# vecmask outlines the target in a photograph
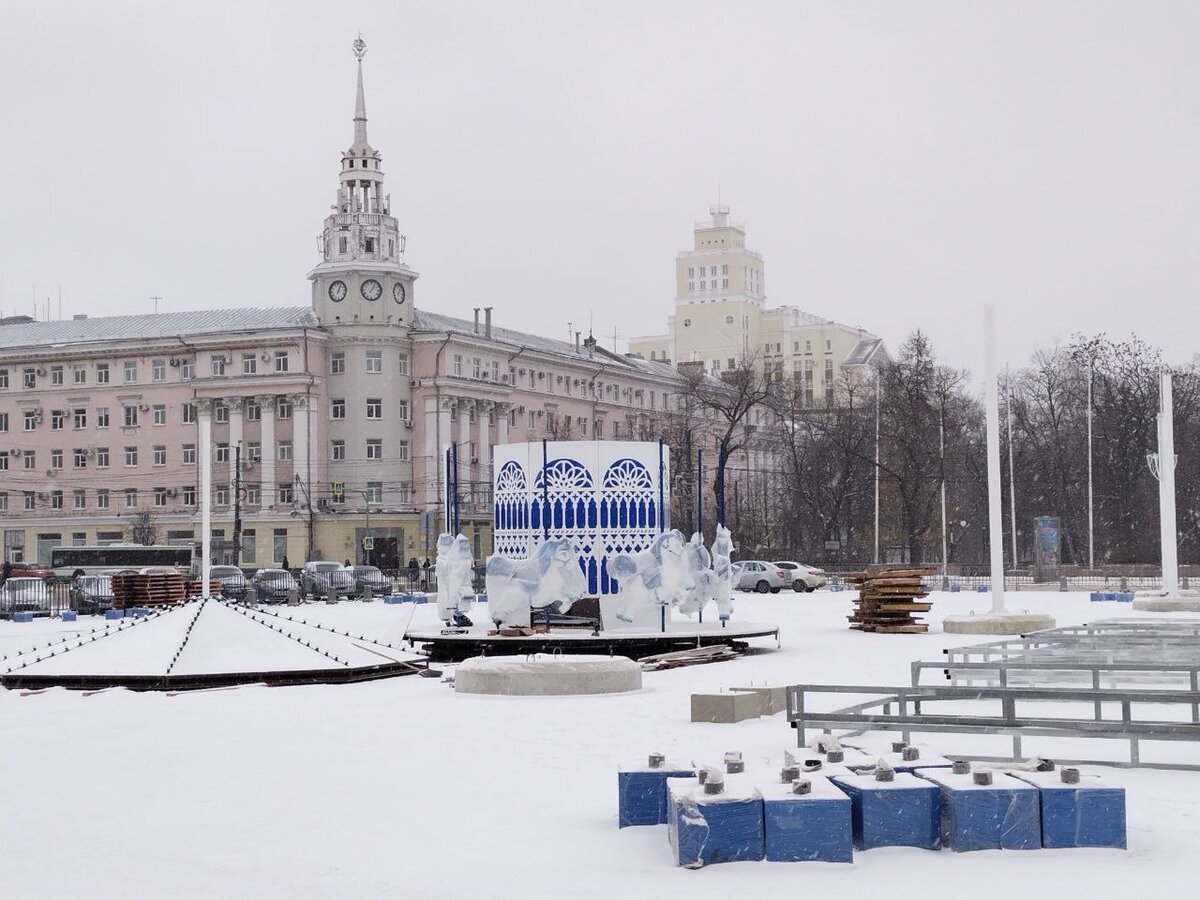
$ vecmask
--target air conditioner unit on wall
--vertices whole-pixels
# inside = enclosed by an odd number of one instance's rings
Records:
[[[408,429],[413,429],[413,419],[406,419],[402,421],[403,426]]]
[[[169,359],[169,365],[173,367],[177,367],[181,364],[179,358],[173,357]]]

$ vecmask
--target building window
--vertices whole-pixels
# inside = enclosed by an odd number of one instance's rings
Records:
[[[87,412],[86,408],[78,408],[73,410],[73,428],[77,430],[86,428],[87,424]]]
[[[7,471],[9,468],[9,456],[8,451],[0,451],[0,471]]]
[[[186,506],[196,506],[196,487],[190,485],[182,488],[181,492],[182,504]]]
[[[181,450],[183,464],[190,465],[196,464],[197,459],[196,448],[196,444],[183,444]]]
[[[409,356],[405,353],[400,353],[398,359],[398,366],[397,371],[399,375],[407,376],[409,373]]]
[[[161,404],[157,404],[152,407],[153,419],[153,425],[158,426],[165,426],[167,423],[166,406]]]
[[[344,351],[335,351],[331,354],[330,361],[330,374],[344,374],[346,370],[346,356]]]
[[[339,238],[339,253],[344,254],[348,253],[348,243],[347,238],[343,236]]]
[[[278,502],[281,504],[292,504],[294,501],[293,485],[290,483],[282,483],[277,486]]]
[[[60,510],[63,509],[63,490],[55,490],[50,492],[50,509]]]
[[[153,505],[156,507],[165,507],[167,504],[167,489],[164,487],[156,487],[154,490],[154,498]]]
[[[124,384],[136,383],[138,375],[136,361],[126,361],[124,364]]]
[[[73,491],[73,508],[77,510],[86,509],[86,490],[82,489],[77,489]]]
[[[285,373],[289,371],[289,353],[285,350],[276,350],[274,353],[274,371],[277,373]]]
[[[215,423],[228,423],[229,419],[229,406],[225,403],[215,403],[213,409],[213,417]]]
[[[382,460],[382,439],[368,439],[366,442],[366,458],[369,460]]]
[[[28,471],[36,469],[36,451],[32,450],[25,450],[23,453],[23,469]]]
[[[161,382],[166,380],[166,359],[154,359],[152,362],[152,381],[157,382]]]
[[[98,407],[96,410],[96,424],[98,428],[108,428],[110,423],[109,410],[107,407]]]
[[[291,461],[293,458],[293,443],[290,441],[280,441],[278,444],[278,459],[281,461]]]
[[[368,481],[366,489],[366,502],[379,504],[383,502],[382,482],[376,481]]]
[[[52,430],[63,430],[65,426],[66,414],[64,410],[52,410],[51,417],[51,426]]]
[[[345,402],[344,398],[331,399],[330,418],[336,420],[340,420],[345,419]]]
[[[138,462],[138,448],[135,446],[125,446],[124,451],[125,467],[136,467]]]
[[[136,488],[128,488],[124,490],[125,502],[125,508],[132,509],[137,507],[137,502],[138,492]]]
[[[167,453],[165,445],[155,445],[153,448],[153,465],[158,466],[165,466],[167,461]]]
[[[249,483],[246,489],[246,501],[249,506],[261,506],[261,485],[256,483]]]
[[[378,350],[366,350],[366,372],[373,374],[382,373],[382,351]]]
[[[273,530],[272,541],[272,561],[279,562],[287,557],[287,528],[281,529],[277,528]]]
[[[217,443],[216,446],[215,461],[218,463],[230,463],[230,448],[228,443]]]
[[[276,408],[276,418],[282,420],[290,420],[292,417],[292,403],[281,397],[277,399]]]
[[[36,507],[36,494],[31,491],[26,491],[24,494],[24,510],[34,510]]]
[[[0,369],[0,389],[5,390],[9,389],[9,372],[7,368]]]
[[[62,449],[52,449],[50,452],[50,469],[62,469],[64,456]]]
[[[480,358],[476,357],[472,361],[472,377],[476,379],[481,379],[481,362]]]
[[[242,354],[242,375],[251,375],[256,374],[257,368],[257,356],[252,353],[248,354]]]
[[[32,368],[25,368],[23,371],[23,385],[25,389],[34,389],[36,386],[36,371]]]
[[[345,441],[340,439],[331,440],[330,449],[330,459],[333,461],[345,461]]]
[[[52,386],[60,386],[64,384],[64,369],[62,365],[51,366],[51,382]]]
[[[410,457],[409,441],[405,440],[400,440],[398,447],[398,460],[404,462],[409,461]]]
[[[83,448],[77,448],[73,450],[73,462],[74,468],[81,469],[86,468],[87,462],[87,451]]]
[[[247,421],[257,421],[261,420],[261,407],[256,401],[247,401],[245,405],[245,417]]]
[[[181,361],[181,378],[184,380],[192,380],[195,376],[195,360],[192,358],[186,358]]]
[[[28,432],[36,430],[39,419],[37,412],[33,410],[24,410],[23,417],[24,430]]]
[[[9,509],[8,492],[0,492],[0,512],[7,512]]]
[[[224,355],[213,355],[211,358],[211,376],[224,376],[226,371],[226,359]]]
[[[407,422],[410,418],[409,403],[407,400],[401,400],[397,402],[397,410],[401,419]]]
[[[366,418],[369,420],[382,420],[382,400],[379,398],[367,398],[366,403]]]
[[[134,405],[125,405],[123,408],[123,427],[135,427],[139,425],[138,407]]]
[[[98,489],[96,495],[96,506],[100,509],[105,509],[109,508],[110,502],[110,493],[108,489]]]
[[[96,450],[96,464],[98,468],[107,468],[110,464],[108,447],[98,447]]]
[[[463,355],[455,354],[453,358],[453,375],[462,377],[463,369]]]
[[[98,384],[108,384],[110,381],[110,373],[109,364],[105,363],[98,363],[96,367],[96,380]]]
[[[2,412],[0,415],[0,432],[8,432],[8,413]]]
[[[228,485],[221,485],[216,487],[214,494],[214,504],[221,506],[228,506],[230,501],[230,489]]]
[[[261,442],[247,442],[246,458],[253,463],[260,461],[262,457],[261,446]]]

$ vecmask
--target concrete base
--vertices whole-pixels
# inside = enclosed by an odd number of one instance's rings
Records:
[[[755,692],[733,691],[727,693],[703,694],[691,694],[691,722],[732,723],[760,717],[764,712],[762,696]]]
[[[638,690],[642,685],[641,667],[637,662],[621,657],[577,655],[567,656],[539,655],[473,657],[460,664],[455,673],[455,691],[463,693],[502,695],[577,695],[614,693]]]
[[[1141,611],[1170,612],[1200,612],[1200,597],[1163,597],[1140,597],[1133,600],[1132,608]]]
[[[942,624],[944,633],[959,634],[1004,635],[1019,635],[1055,627],[1056,623],[1052,616],[1044,614],[1013,613],[995,614],[988,613],[979,615],[946,617]]]
[[[734,692],[741,692],[752,693],[760,698],[760,715],[772,715],[785,711],[787,707],[786,690],[785,686],[758,686],[742,687],[736,686],[729,689]]]

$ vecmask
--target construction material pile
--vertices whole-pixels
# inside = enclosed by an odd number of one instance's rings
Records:
[[[113,596],[113,607],[118,609],[159,606],[182,602],[188,595],[184,576],[177,572],[149,574],[118,574],[112,576]]]
[[[922,579],[934,573],[932,568],[920,567],[901,569],[871,569],[866,572],[845,577],[846,583],[857,587],[859,591],[853,614],[847,617],[851,623],[850,628],[869,632],[884,633],[925,633],[928,629],[927,623],[917,620],[916,614],[930,611],[932,603],[918,601],[927,596]]]

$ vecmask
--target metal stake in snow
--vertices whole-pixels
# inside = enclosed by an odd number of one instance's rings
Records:
[[[211,447],[212,400],[200,398],[197,402],[198,424],[198,462],[200,474],[201,536],[201,597],[210,598],[211,542]]]
[[[1173,438],[1173,388],[1171,371],[1167,369],[1161,374],[1160,411],[1157,418],[1158,440],[1158,453],[1148,455],[1148,462],[1152,472],[1159,481],[1160,531],[1163,591],[1169,599],[1179,595],[1175,479],[1175,467],[1176,461]]]
[[[984,361],[984,384],[987,442],[989,532],[990,558],[990,576],[992,588],[992,614],[1005,614],[1004,595],[1004,569],[1003,550],[999,413],[998,394],[995,308],[993,304],[985,304],[984,311],[985,350]]]

